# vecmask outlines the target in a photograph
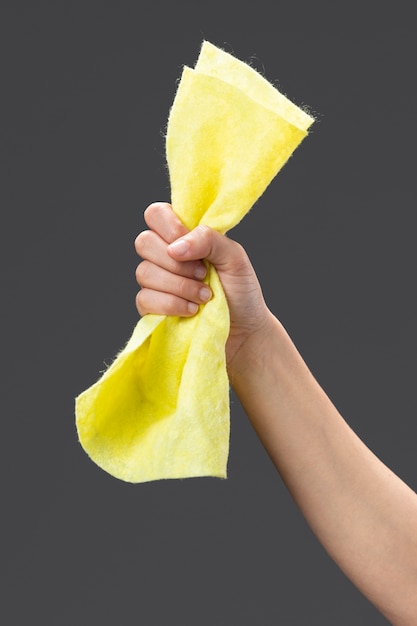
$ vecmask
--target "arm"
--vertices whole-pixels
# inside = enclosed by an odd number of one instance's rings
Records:
[[[255,430],[305,518],[328,553],[363,594],[396,626],[417,626],[417,495],[376,457],[350,428],[313,377],[282,325],[266,307],[257,278],[246,254],[239,244],[205,227],[199,227],[189,234],[166,204],[155,204],[148,208],[145,218],[151,230],[141,234],[136,241],[137,251],[146,260],[138,266],[137,277],[142,288],[138,295],[137,306],[141,315],[151,312],[180,315],[194,315],[187,303],[202,304],[205,300],[200,294],[203,265],[199,259],[205,258],[216,266],[228,300],[231,318],[231,330],[226,349],[229,379]]]
[[[259,437],[301,511],[323,546],[343,571],[371,602],[396,626],[409,626],[417,624],[417,496],[372,453],[349,427],[312,376],[286,333],[277,320],[271,320],[270,330],[263,343],[248,341],[235,363],[246,363],[242,371],[232,370],[232,384]]]

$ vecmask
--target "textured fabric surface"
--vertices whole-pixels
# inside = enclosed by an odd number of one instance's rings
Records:
[[[207,278],[214,296],[193,318],[183,318],[148,315],[139,320],[128,343],[98,381],[76,398],[76,423],[80,443],[91,459],[107,472],[120,479],[131,482],[202,476],[226,477],[230,433],[229,390],[225,359],[225,345],[229,330],[229,316],[227,302],[215,269],[210,266]],[[195,68],[184,67],[167,125],[166,150],[173,209],[189,229],[203,223],[223,233],[235,226],[251,208],[306,135],[313,118],[288,100],[251,67],[204,40]]]

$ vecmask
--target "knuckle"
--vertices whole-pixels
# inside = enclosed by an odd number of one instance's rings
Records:
[[[249,272],[252,266],[246,251],[240,243],[234,241],[234,257],[236,265],[243,271]]]
[[[145,221],[149,226],[153,222],[155,217],[162,211],[166,210],[167,207],[170,208],[170,204],[163,202],[154,202],[147,207],[144,212],[144,217]]]
[[[145,253],[146,250],[150,240],[152,234],[150,230],[147,230],[143,231],[136,237],[135,242],[135,247],[136,251],[140,256]]]
[[[196,233],[200,241],[200,245],[202,249],[203,256],[207,256],[210,253],[212,245],[212,229],[205,225],[199,225],[196,229]]]
[[[135,299],[136,307],[140,315],[143,315],[146,311],[144,304],[144,299],[145,295],[143,290],[140,290],[137,294]]]
[[[145,209],[144,214],[145,221],[147,222],[148,219],[152,219],[153,216],[158,212],[159,204],[157,203],[152,203]]]
[[[178,277],[177,289],[178,293],[179,296],[185,298],[189,292],[190,291],[189,286],[189,281],[190,280],[185,277]]]
[[[165,306],[166,314],[169,315],[178,315],[179,312],[178,301],[176,297],[172,295],[168,296],[167,295]]]
[[[200,237],[204,240],[208,240],[211,236],[211,229],[208,225],[201,224],[196,227],[196,230]]]
[[[184,236],[184,227],[181,223],[176,220],[175,219],[170,226],[169,241],[173,242],[174,241],[183,236]]]
[[[187,305],[186,301],[180,298],[173,295],[171,295],[167,298],[166,307],[166,314],[168,315],[184,317],[184,316],[188,315]]]
[[[150,273],[151,268],[151,264],[147,261],[142,261],[137,267],[135,273],[136,279],[139,284],[144,284],[146,281]]]

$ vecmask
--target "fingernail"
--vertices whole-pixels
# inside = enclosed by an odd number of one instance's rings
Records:
[[[207,271],[205,266],[203,265],[198,265],[195,270],[194,273],[195,278],[199,279],[203,279],[206,275]]]
[[[190,302],[188,302],[188,309],[189,313],[194,314],[196,313],[199,307],[196,303]]]
[[[169,245],[170,248],[175,254],[180,255],[184,255],[189,249],[189,244],[186,240],[182,239],[178,239],[178,240]]]
[[[211,297],[212,294],[210,289],[207,287],[202,287],[199,292],[199,295],[202,301],[208,301]]]

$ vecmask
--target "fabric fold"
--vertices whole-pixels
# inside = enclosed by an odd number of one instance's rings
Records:
[[[203,476],[226,478],[230,430],[229,387],[225,359],[225,345],[229,330],[229,316],[227,302],[215,269],[210,265],[207,280],[213,292],[213,298],[192,318],[183,318],[148,315],[139,320],[128,342],[99,380],[76,398],[76,423],[80,443],[92,460],[103,469],[119,479],[134,483],[161,479]],[[235,226],[251,208],[306,135],[313,118],[287,99],[251,67],[204,40],[195,68],[184,67],[168,120],[166,139],[166,152],[173,209],[190,230],[202,222],[224,234]]]

